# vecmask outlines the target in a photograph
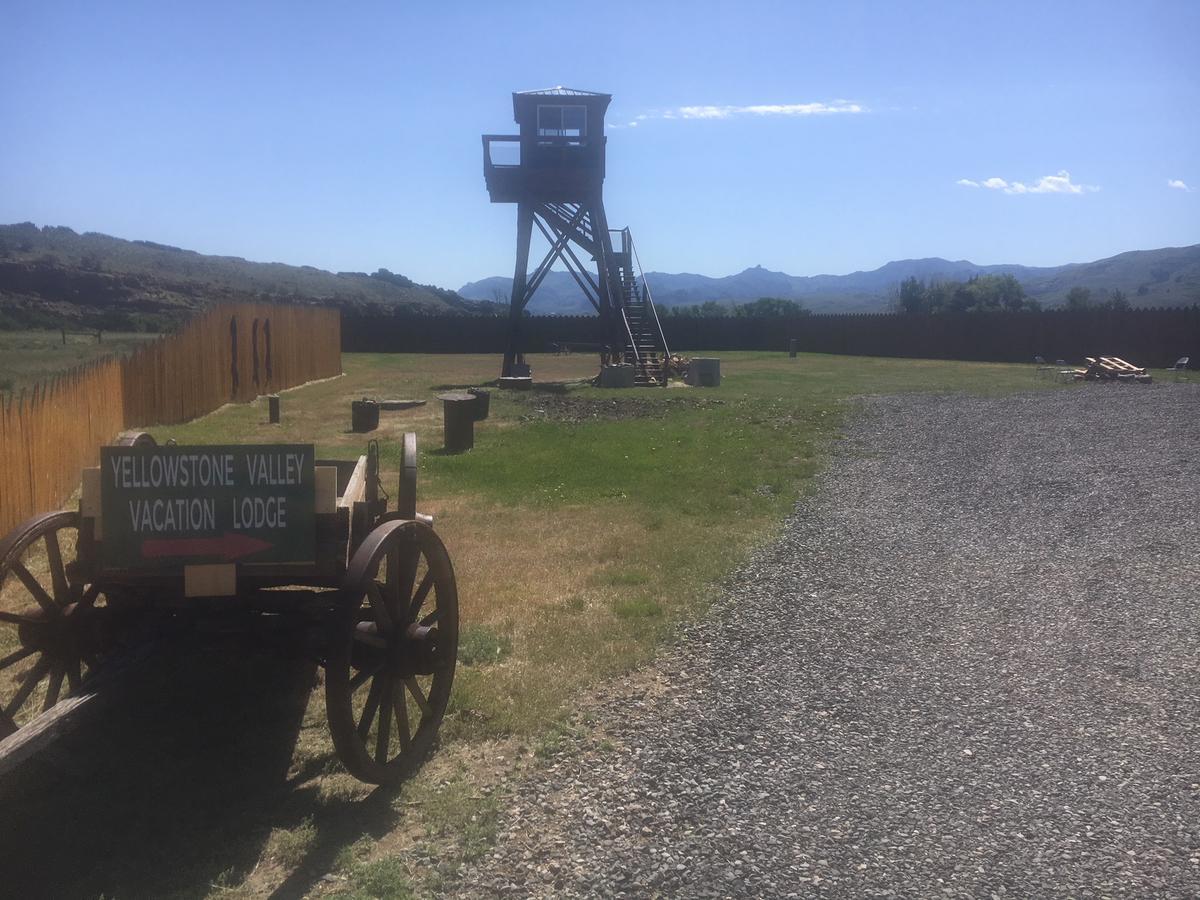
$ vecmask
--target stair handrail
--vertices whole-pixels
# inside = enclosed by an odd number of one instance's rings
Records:
[[[671,355],[652,296],[651,292],[638,256],[635,243],[630,233],[629,239],[631,252],[638,270],[638,275],[641,280],[645,295],[645,301],[649,306],[663,344],[665,358],[670,359]]]
[[[606,278],[606,285],[609,295],[609,304],[620,312],[621,320],[629,340],[629,345],[634,355],[635,365],[640,366],[640,356],[629,324],[623,299],[618,305],[613,302],[614,289],[610,278]],[[609,271],[608,266],[609,261],[605,252],[605,241],[597,241],[600,259],[598,261],[603,271]]]

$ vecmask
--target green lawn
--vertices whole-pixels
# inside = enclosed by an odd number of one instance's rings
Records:
[[[348,433],[350,400],[364,396],[429,399],[428,407],[383,415],[379,438],[387,488],[394,484],[402,431],[417,430],[423,451],[420,507],[436,514],[459,575],[465,638],[510,648],[494,662],[461,669],[446,733],[471,738],[537,734],[569,709],[576,693],[649,658],[662,636],[679,621],[702,613],[715,594],[714,585],[772,533],[814,477],[837,434],[850,398],[863,393],[1083,389],[1036,377],[1032,366],[804,355],[792,360],[780,353],[725,352],[721,387],[611,390],[583,387],[518,395],[492,391],[492,417],[478,425],[474,451],[442,455],[438,392],[454,385],[482,384],[494,377],[499,361],[493,356],[346,355],[346,377],[285,393],[283,426],[269,426],[262,405],[228,407],[189,425],[153,430],[182,443],[283,440],[316,442],[322,455],[352,457],[362,452],[367,436]],[[535,377],[562,382],[593,373],[591,357],[534,357]],[[602,413],[594,420],[585,413],[598,404]]]

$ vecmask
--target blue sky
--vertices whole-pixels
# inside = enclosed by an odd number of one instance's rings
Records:
[[[206,252],[341,270],[390,269],[442,287],[512,270],[516,207],[489,204],[482,176],[481,133],[513,133],[510,92],[559,84],[612,93],[605,198],[610,224],[631,226],[647,269],[723,276],[756,264],[800,275],[872,269],[891,259],[928,256],[1042,265],[1091,260],[1123,251],[1200,243],[1200,3],[653,3],[340,3],[65,3],[3,0],[0,9],[0,222],[32,221],[168,243]]]

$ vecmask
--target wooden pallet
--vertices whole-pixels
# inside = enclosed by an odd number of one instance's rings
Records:
[[[1118,357],[1085,357],[1087,368],[1068,370],[1060,375],[1069,375],[1076,380],[1109,380],[1132,381],[1147,383],[1153,381],[1145,368],[1138,367]]]

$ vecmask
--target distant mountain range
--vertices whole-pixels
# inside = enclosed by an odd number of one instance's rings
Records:
[[[0,225],[0,328],[51,326],[72,322],[114,330],[167,328],[204,306],[223,301],[249,300],[331,304],[353,313],[417,315],[503,314],[512,280],[498,276],[467,284],[457,292],[416,282],[390,271],[334,273],[306,266],[251,262],[237,257],[211,256],[149,241],[131,241],[96,233],[80,234],[65,226]],[[1200,244],[1189,247],[1130,252],[1095,262],[1043,268],[1008,265],[984,266],[935,258],[891,262],[876,270],[845,275],[794,276],[757,267],[724,278],[652,272],[647,275],[656,304],[667,307],[715,301],[729,303],[771,297],[796,299],[815,312],[869,312],[887,310],[898,284],[908,277],[962,280],[978,274],[1011,273],[1045,306],[1057,305],[1073,286],[1089,287],[1097,301],[1119,288],[1134,306],[1176,306],[1200,303]],[[531,312],[559,314],[592,312],[567,272],[550,272],[531,303]]]
[[[646,273],[655,304],[665,307],[713,302],[733,303],[773,297],[797,300],[814,312],[879,312],[889,308],[898,284],[910,277],[926,280],[965,280],[980,274],[1013,274],[1029,295],[1050,308],[1061,303],[1070,289],[1077,286],[1091,289],[1094,299],[1101,300],[1115,288],[1125,293],[1133,307],[1192,305],[1200,302],[1200,244],[1186,247],[1127,252],[1099,261],[1053,267],[1032,267],[1017,265],[977,265],[966,260],[952,261],[939,258],[913,259],[890,262],[875,270],[841,275],[794,276],[756,266],[734,275],[717,278],[692,274]],[[528,307],[535,313],[570,314],[593,311],[568,273],[553,271],[545,279]],[[491,300],[508,296],[512,278],[497,276],[466,284],[457,291],[464,299]]]
[[[170,326],[198,309],[222,301],[248,300],[332,304],[349,311],[424,314],[467,314],[490,310],[492,305],[465,300],[453,291],[415,283],[404,276],[381,269],[374,273],[350,272],[334,273],[306,266],[251,262],[237,257],[211,256],[148,241],[131,241],[96,233],[78,233],[67,227],[41,227],[24,223],[0,227],[0,327],[56,325],[64,321],[117,330],[140,328],[158,330]]]

